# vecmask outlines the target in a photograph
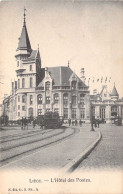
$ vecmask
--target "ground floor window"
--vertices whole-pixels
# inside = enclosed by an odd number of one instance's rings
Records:
[[[111,109],[111,116],[117,116],[118,114],[118,110],[117,106],[112,106]]]
[[[76,109],[74,109],[76,108],[72,109],[72,119],[76,119]]]
[[[64,119],[68,119],[68,108],[64,108]]]
[[[18,112],[18,116],[20,116],[20,112]]]
[[[80,109],[80,118],[83,119],[85,118],[85,109],[83,108],[84,109]]]
[[[60,109],[56,108],[55,107],[54,112],[58,112],[57,113],[60,111],[58,110]]]
[[[42,109],[38,109],[38,115],[41,115],[42,113]]]
[[[29,117],[32,117],[33,115],[33,108],[29,108]]]
[[[100,118],[103,119],[105,118],[105,107],[100,107]]]

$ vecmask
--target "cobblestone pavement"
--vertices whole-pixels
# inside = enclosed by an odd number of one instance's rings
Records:
[[[25,157],[22,157],[18,159],[20,160],[17,159],[11,163],[11,162],[8,164],[2,167],[3,169],[10,168],[18,168],[18,167],[22,169],[29,168],[33,169],[50,168],[56,168],[58,169],[66,165],[88,147],[98,136],[98,132],[91,132],[90,130],[90,126],[88,123],[87,125],[83,125],[80,129],[80,127],[71,127],[66,130],[67,133],[71,133],[72,132],[74,128],[76,132],[74,136],[71,136],[71,137],[64,140],[51,145],[34,153]],[[56,140],[56,136],[54,136],[54,141]],[[61,135],[60,135],[61,137],[63,136]]]
[[[114,168],[118,170],[118,169],[123,168],[123,126],[118,126],[106,124],[102,125],[100,125],[100,129],[96,129],[96,130],[100,130],[102,134],[102,138],[100,142],[85,160],[82,161],[82,162],[77,169],[78,170],[82,169],[83,170],[91,169],[96,168],[101,170],[102,169],[112,169]]]

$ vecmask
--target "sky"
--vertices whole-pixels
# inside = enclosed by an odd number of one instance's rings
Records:
[[[118,1],[107,2],[109,1],[84,1],[56,0],[44,1],[40,0],[20,1],[6,1],[0,2],[0,104],[2,101],[4,94],[10,94],[11,84],[11,80],[16,80],[16,73],[15,75],[16,63],[15,56],[18,43],[18,38],[20,37],[23,24],[23,15],[24,5],[26,8],[26,25],[32,49],[37,49],[39,44],[40,53],[42,62],[42,67],[67,66],[69,60],[71,69],[79,76],[81,76],[80,71],[81,68],[85,68],[86,84],[88,84],[88,80],[90,77],[90,90],[97,88],[99,92],[105,83],[106,76],[109,87],[110,92],[111,91],[115,82],[116,87],[120,97],[123,97],[123,83],[122,79],[123,71],[123,2]],[[103,81],[101,85],[100,81],[101,77],[103,77]]]

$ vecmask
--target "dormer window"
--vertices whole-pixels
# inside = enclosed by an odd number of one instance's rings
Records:
[[[50,82],[49,81],[45,83],[47,84],[44,86],[46,86],[46,90],[50,90]]]
[[[72,90],[76,90],[76,86],[77,82],[76,81],[72,81],[71,87],[72,85]]]

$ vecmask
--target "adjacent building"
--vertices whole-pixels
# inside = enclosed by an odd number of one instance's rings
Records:
[[[110,93],[108,89],[107,85],[105,85],[103,86],[101,91],[100,94],[92,95],[90,95],[91,105],[91,109],[93,117],[103,119],[107,122],[105,123],[110,123],[112,122],[112,118],[120,117],[123,121],[123,98],[121,99],[120,100],[119,95],[116,88],[115,83],[112,92]]]

